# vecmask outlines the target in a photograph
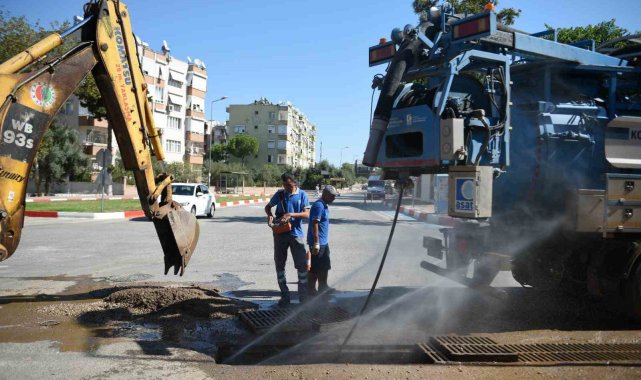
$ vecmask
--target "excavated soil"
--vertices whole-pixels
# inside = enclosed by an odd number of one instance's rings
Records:
[[[17,300],[1,305],[0,326],[11,327],[0,329],[0,342],[30,342],[48,340],[59,342],[61,351],[89,351],[100,345],[116,342],[120,338],[139,339],[183,345],[193,342],[206,342],[233,341],[249,333],[236,318],[240,311],[258,309],[256,304],[222,296],[216,288],[196,285],[182,286],[153,283],[141,283],[107,286],[103,283],[82,283],[56,295],[40,295]]]

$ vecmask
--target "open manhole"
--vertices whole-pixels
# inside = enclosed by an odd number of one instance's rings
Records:
[[[348,312],[341,308],[336,306],[332,306],[320,308],[291,307],[266,310],[247,311],[239,313],[240,317],[254,332],[259,334],[274,329],[279,332],[323,331],[332,326],[349,320],[351,316]]]

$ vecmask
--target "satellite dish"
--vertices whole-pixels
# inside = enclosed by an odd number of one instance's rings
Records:
[[[135,38],[135,42],[136,40],[137,45],[142,45],[142,42],[140,38],[136,35],[134,36]]]
[[[170,50],[170,49],[166,40],[163,40],[162,50],[163,49],[165,51],[169,52]]]
[[[206,69],[206,67],[205,63],[201,61],[201,65],[203,69]]]
[[[190,65],[192,62],[192,60],[190,56],[187,56],[187,60]]]

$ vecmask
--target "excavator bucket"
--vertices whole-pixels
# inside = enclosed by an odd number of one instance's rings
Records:
[[[164,252],[165,274],[167,274],[170,268],[174,267],[174,273],[182,275],[195,249],[199,236],[199,225],[194,215],[187,211],[178,203],[172,200],[172,190],[171,183],[174,178],[166,173],[161,173],[156,178],[156,190],[148,197],[150,213]]]
[[[159,206],[152,219],[157,232],[164,252],[165,274],[167,274],[170,268],[174,267],[174,274],[180,273],[181,277],[195,249],[199,236],[199,225],[194,215],[183,209],[181,205],[172,201],[162,206]]]

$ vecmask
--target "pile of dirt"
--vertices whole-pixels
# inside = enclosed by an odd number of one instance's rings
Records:
[[[146,286],[136,286],[116,290],[103,300],[112,308],[125,309],[127,313],[136,316],[148,314],[164,315],[175,314],[186,314],[200,318],[213,318],[218,319],[234,317],[241,311],[257,309],[255,304],[226,297],[220,295],[217,289],[196,286],[180,287]]]

